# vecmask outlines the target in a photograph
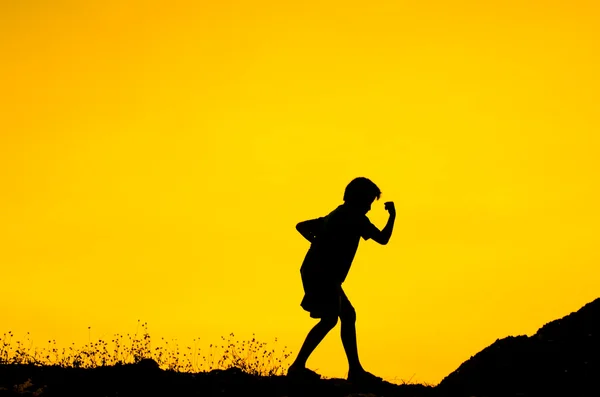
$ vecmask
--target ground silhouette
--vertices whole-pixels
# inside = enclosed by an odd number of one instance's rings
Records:
[[[341,379],[332,379],[299,381],[282,376],[252,376],[236,368],[192,374],[161,370],[155,361],[147,358],[136,364],[116,365],[86,369],[14,364],[0,365],[0,396],[67,396],[114,397],[159,395],[177,397],[189,396],[226,397],[235,396],[290,397],[458,397],[526,397],[541,396],[600,397],[600,298],[563,318],[544,325],[532,336],[511,336],[498,340],[462,364],[436,386],[412,385],[397,385],[385,382],[358,386]]]
[[[376,396],[419,397],[436,396],[434,386],[412,385],[397,385],[385,382],[372,386],[356,386],[342,379],[304,380],[300,382],[283,376],[256,376],[245,373],[236,368],[194,374],[160,370],[154,360],[145,360],[145,363],[101,367],[86,369],[35,366],[31,365],[0,365],[0,387],[5,387],[0,392],[0,396],[38,395],[43,397],[54,396],[68,397],[73,396],[97,397],[154,396],[185,397],[189,396],[224,397],[244,396],[277,397],[303,397],[307,396],[316,397]]]

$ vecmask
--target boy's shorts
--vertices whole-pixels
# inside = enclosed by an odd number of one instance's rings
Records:
[[[301,303],[301,307],[310,313],[310,318],[338,317],[342,315],[346,312],[352,312],[354,309],[351,304],[342,288],[340,283],[311,278],[302,274],[302,281],[305,294]]]

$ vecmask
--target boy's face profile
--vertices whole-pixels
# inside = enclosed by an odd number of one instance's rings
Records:
[[[367,201],[365,205],[365,210],[364,214],[368,213],[371,209],[372,204],[375,200],[376,199],[372,199],[368,201]]]
[[[350,204],[358,210],[361,214],[365,215],[371,210],[371,206],[375,199],[373,198],[371,199],[367,199],[355,202]]]

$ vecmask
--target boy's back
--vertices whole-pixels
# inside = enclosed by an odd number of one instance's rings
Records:
[[[379,231],[370,221],[366,215],[348,204],[342,204],[326,216],[314,220],[308,221],[314,234],[314,239],[302,265],[301,270],[306,277],[326,277],[342,284],[346,277],[357,250],[361,237],[366,240]]]

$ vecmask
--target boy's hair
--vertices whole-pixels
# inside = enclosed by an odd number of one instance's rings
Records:
[[[347,186],[345,190],[343,198],[345,202],[356,202],[373,201],[380,198],[381,192],[379,188],[370,180],[364,177],[357,177],[350,182]]]

